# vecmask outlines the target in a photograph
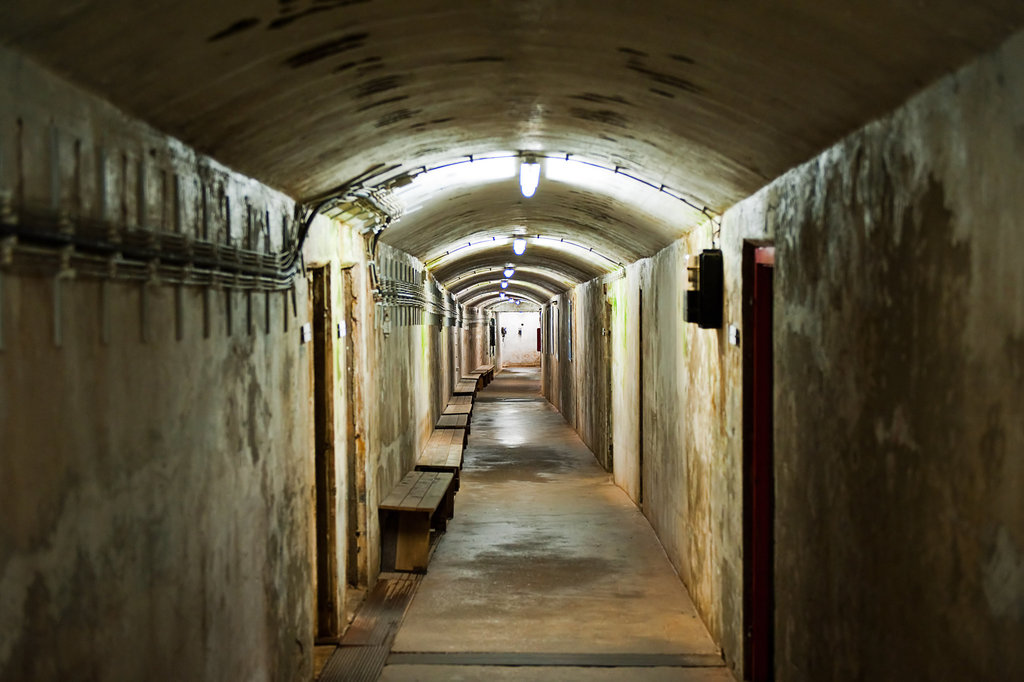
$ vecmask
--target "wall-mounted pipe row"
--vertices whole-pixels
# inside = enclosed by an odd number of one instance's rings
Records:
[[[194,239],[182,234],[116,227],[97,221],[82,220],[73,222],[44,212],[21,212],[0,222],[0,267],[29,274],[56,276],[71,272],[76,276],[116,280],[146,281],[199,286],[222,285],[244,290],[281,291],[290,289],[299,268],[299,260],[293,248],[271,253],[226,244]]]

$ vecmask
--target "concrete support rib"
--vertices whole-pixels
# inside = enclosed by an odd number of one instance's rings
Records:
[[[565,420],[539,394],[539,371],[531,368],[505,369],[478,397],[455,515],[398,633],[382,680],[449,679],[459,675],[479,675],[497,679],[547,679],[557,670],[560,679],[640,679],[729,680],[733,679],[645,518],[602,469]]]

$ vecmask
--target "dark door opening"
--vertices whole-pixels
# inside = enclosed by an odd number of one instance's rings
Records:
[[[774,670],[774,492],[773,437],[773,295],[774,246],[747,243],[744,250],[744,326],[750,333],[744,360],[744,563],[745,679],[760,682],[772,681]]]
[[[328,267],[311,269],[311,296],[313,337],[312,352],[314,427],[315,507],[315,590],[317,606],[315,613],[315,634],[317,641],[336,640],[340,634],[338,599],[338,578],[336,529],[337,525],[337,500],[334,444],[333,377],[333,350],[331,329],[330,272]]]

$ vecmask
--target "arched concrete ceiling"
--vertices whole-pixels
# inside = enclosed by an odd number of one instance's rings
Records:
[[[491,285],[496,288],[504,278],[501,270],[490,270],[459,279],[447,285],[448,290],[457,297],[462,298],[480,286]],[[519,271],[508,281],[524,283],[541,288],[538,292],[543,291],[546,300],[567,290],[557,279],[545,273]]]
[[[529,288],[518,285],[511,285],[504,292],[509,298],[519,298],[530,301],[539,305],[546,303],[549,299]],[[461,301],[464,304],[469,307],[478,307],[487,305],[489,302],[501,300],[499,291],[494,289],[481,290]]]
[[[521,298],[520,303],[513,303],[508,299],[501,299],[497,297],[478,301],[473,307],[484,310],[492,309],[503,304],[510,306],[508,310],[500,311],[495,312],[540,312],[542,308],[542,304],[537,302]],[[515,306],[514,310],[511,306]]]
[[[492,310],[500,306],[504,306],[502,310],[495,310],[495,312],[529,312],[540,313],[542,309],[542,305],[535,302],[523,299],[516,303],[506,299],[496,298],[482,301],[475,306],[480,309],[487,310]]]
[[[5,0],[0,6],[0,41],[31,55],[147,121],[237,169],[304,200],[362,181],[371,185],[408,171],[501,150],[567,153],[628,171],[718,212],[908,97],[913,91],[993,45],[1024,24],[1024,3],[1019,0],[866,0],[856,3],[816,0],[703,2],[676,0],[624,2],[454,2],[450,0],[154,0]],[[427,260],[458,240],[506,232],[511,224],[524,221],[530,234],[561,234],[616,259],[646,254],[685,226],[652,220],[626,202],[557,186],[532,204],[518,202],[510,182],[455,196],[396,222],[386,240]],[[604,264],[583,264],[560,252],[549,255],[576,279],[608,270]],[[436,265],[441,281],[484,261],[481,253]]]
[[[580,247],[573,247],[543,240],[539,242],[534,238],[528,238],[526,252],[521,256],[514,256],[509,238],[496,238],[454,250],[448,255],[429,260],[425,262],[439,281],[448,282],[461,274],[475,269],[504,267],[507,262],[514,262],[517,268],[537,268],[574,283],[583,282],[613,271],[617,265]]]
[[[513,280],[508,282],[508,286],[504,289],[500,289],[500,280],[492,280],[479,282],[463,291],[459,297],[460,302],[471,301],[482,293],[499,293],[503,290],[507,293],[530,293],[536,301],[547,302],[556,294],[540,284],[526,280]]]
[[[578,282],[566,279],[563,275],[546,269],[528,266],[520,266],[515,268],[512,278],[515,279],[535,282],[556,293],[562,293],[566,291]],[[491,268],[477,268],[465,271],[460,275],[450,280],[447,288],[456,295],[466,287],[480,281],[504,278],[504,268],[499,266]]]
[[[681,201],[621,174],[565,159],[539,159],[542,170],[541,186],[532,198],[524,197],[519,188],[517,159],[507,156],[464,163],[439,171],[419,173],[409,192],[402,188],[393,193],[404,213],[383,233],[383,241],[398,246],[427,262],[441,249],[494,236],[506,237],[517,231],[580,243],[621,264],[651,255],[676,239],[704,215]],[[478,180],[477,169],[492,173],[497,164],[510,173],[498,180]],[[448,187],[430,181],[434,173],[448,173]],[[424,179],[425,191],[416,191],[415,185]],[[452,169],[462,171],[460,178],[451,174]]]

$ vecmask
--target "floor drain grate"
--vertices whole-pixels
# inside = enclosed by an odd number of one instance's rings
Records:
[[[700,668],[716,668],[724,666],[724,662],[720,656],[713,654],[647,654],[625,653],[519,653],[512,652],[401,653],[391,653],[387,660],[388,665],[494,666],[507,667],[567,667],[636,668],[659,667]]]

